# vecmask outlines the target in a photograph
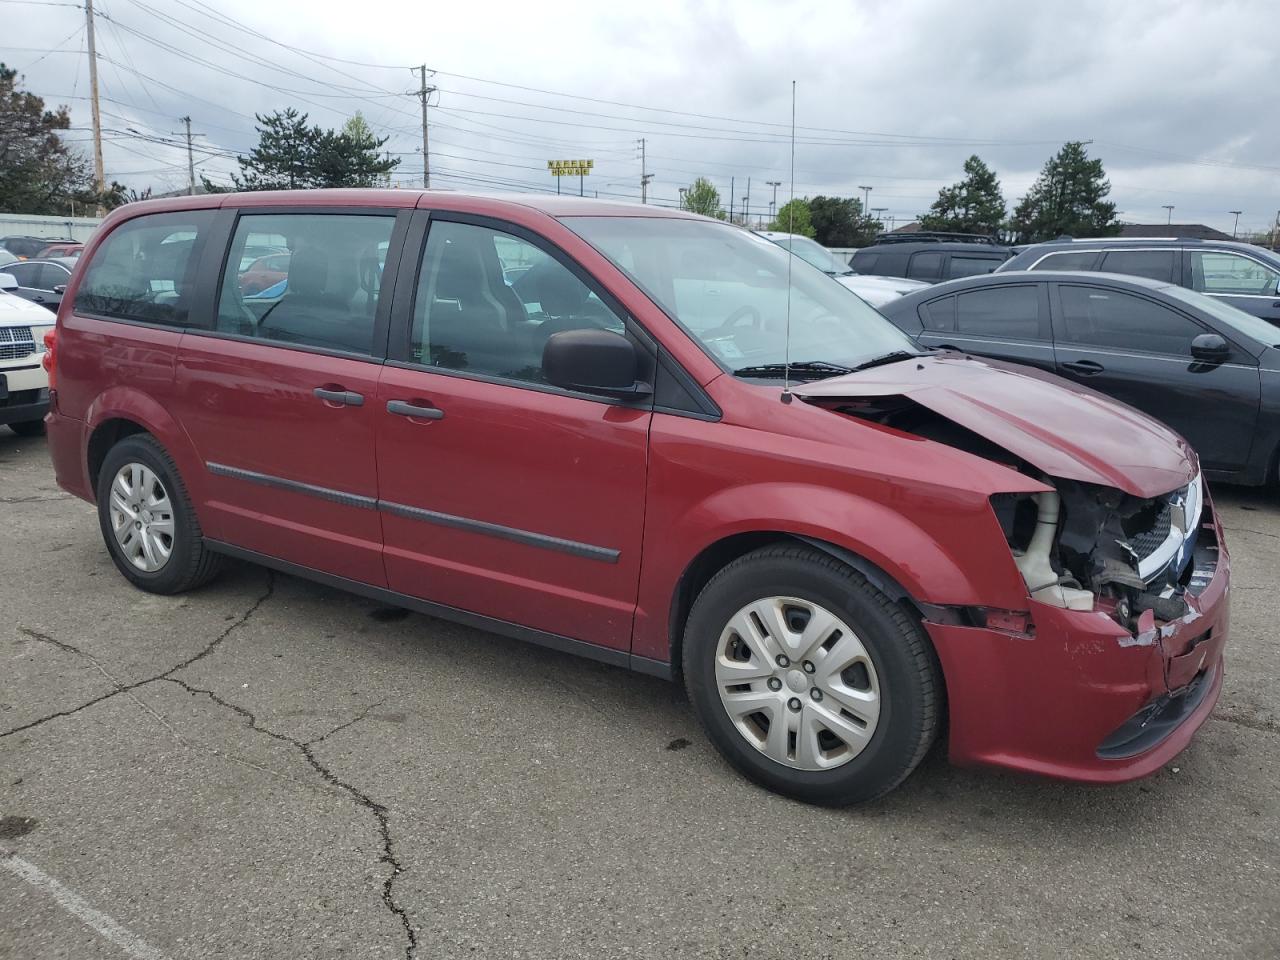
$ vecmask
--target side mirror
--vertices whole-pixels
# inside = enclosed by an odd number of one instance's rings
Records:
[[[548,338],[543,351],[542,364],[545,375],[550,383],[567,389],[622,398],[647,396],[652,393],[652,386],[637,380],[638,359],[634,345],[622,335],[610,331],[595,329],[559,331]]]
[[[0,272],[0,291],[12,292],[18,289],[19,285],[17,280],[12,274]]]
[[[1205,363],[1219,364],[1227,361],[1230,357],[1230,346],[1222,336],[1214,333],[1206,333],[1196,336],[1191,342],[1191,354],[1194,360]]]
[[[67,288],[67,284],[58,284],[53,287],[53,292],[57,294],[61,295],[65,294]]]

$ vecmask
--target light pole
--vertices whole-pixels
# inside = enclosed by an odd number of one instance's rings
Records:
[[[781,185],[781,181],[766,181],[766,185],[771,186],[773,191],[769,211],[771,220],[776,217],[776,202],[777,188]]]
[[[686,197],[689,188],[685,187],[678,188],[679,198],[679,204],[681,209],[685,209],[686,205]]]
[[[1235,216],[1235,220],[1233,226],[1233,231],[1232,236],[1233,240],[1237,238],[1239,216],[1243,213],[1240,210],[1227,211]]]
[[[872,212],[876,215],[875,220],[883,226],[883,218],[881,215],[889,209],[885,207],[880,207],[878,208],[873,208]]]
[[[1174,205],[1161,205],[1168,212],[1167,225],[1171,225],[1171,220],[1172,212],[1175,207]]]
[[[859,185],[858,189],[864,192],[863,214],[865,217],[869,206],[869,193],[872,189],[872,186]]]

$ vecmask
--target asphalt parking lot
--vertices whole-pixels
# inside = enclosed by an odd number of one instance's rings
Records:
[[[44,444],[0,431],[0,868],[0,958],[575,957],[1280,957],[1280,659],[1274,625],[1280,613],[1280,496],[1256,491],[1216,489],[1234,560],[1233,628],[1223,700],[1190,749],[1152,779],[1114,788],[1085,788],[949,767],[938,750],[900,790],[872,806],[836,811],[806,807],[762,792],[737,776],[713,753],[676,686],[373,603],[247,565],[235,565],[207,589],[177,598],[152,597],[128,587],[103,551],[93,509],[56,489]]]

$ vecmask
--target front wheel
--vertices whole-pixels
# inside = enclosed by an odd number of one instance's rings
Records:
[[[917,621],[855,570],[811,547],[786,545],[759,549],[728,565],[707,584],[695,603],[686,626],[682,663],[689,696],[711,740],[730,763],[751,779],[775,791],[808,802],[837,806],[869,800],[891,791],[913,771],[936,738],[941,708],[942,686],[936,658]]]

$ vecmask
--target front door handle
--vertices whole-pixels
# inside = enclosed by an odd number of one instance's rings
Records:
[[[397,400],[391,400],[387,402],[387,413],[418,419],[441,420],[444,416],[444,411],[428,404]]]
[[[333,404],[358,407],[364,405],[364,396],[359,393],[338,388],[316,387],[313,392],[316,397],[324,402]]]
[[[1092,376],[1104,372],[1105,368],[1097,362],[1086,360],[1081,361],[1065,362],[1060,365],[1065,369],[1078,374],[1086,376]]]

